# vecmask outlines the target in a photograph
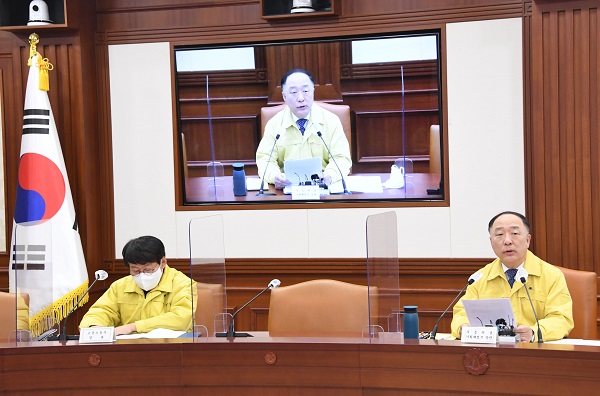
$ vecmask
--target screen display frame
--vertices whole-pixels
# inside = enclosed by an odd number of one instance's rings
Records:
[[[222,176],[228,180],[232,163],[245,163],[247,177],[259,177],[253,167],[252,158],[228,158],[223,161],[214,155],[215,139],[221,119],[249,116],[245,114],[223,114],[224,103],[231,101],[230,97],[213,96],[211,80],[219,83],[222,72],[212,70],[176,72],[175,82],[178,142],[181,161],[178,165],[182,181],[178,185],[183,206],[195,209],[237,208],[241,205],[246,208],[263,209],[267,208],[314,207],[399,206],[447,206],[449,202],[448,189],[443,187],[447,171],[444,166],[446,149],[444,135],[444,97],[445,93],[441,39],[442,35],[440,29],[424,31],[375,34],[323,38],[215,45],[182,46],[174,47],[175,65],[177,69],[177,54],[183,51],[243,48],[253,48],[258,55],[254,70],[228,71],[230,77],[237,74],[248,75],[251,71],[265,87],[265,92],[258,94],[251,92],[242,96],[260,97],[263,103],[254,109],[253,142],[256,146],[262,135],[260,124],[260,107],[282,103],[281,95],[280,76],[270,75],[268,65],[273,64],[259,55],[275,48],[285,52],[284,47],[324,44],[338,44],[342,47],[337,82],[339,86],[329,87],[322,75],[316,83],[315,100],[343,104],[361,101],[361,97],[367,98],[360,106],[350,105],[352,111],[353,167],[351,175],[364,164],[376,164],[380,168],[375,172],[359,170],[358,175],[379,174],[382,184],[392,178],[394,164],[405,167],[405,192],[397,194],[372,194],[368,193],[329,195],[317,200],[294,199],[266,186],[261,190],[249,190],[246,196],[235,196],[228,190],[232,187],[226,181],[221,184],[214,176]],[[413,156],[405,151],[395,156],[373,154],[361,148],[361,142],[366,138],[360,132],[360,127],[379,124],[374,120],[379,112],[390,119],[381,122],[384,127],[395,119],[401,126],[401,140],[405,142],[414,140],[406,130],[405,119],[419,113],[423,114],[427,112],[433,113],[438,125],[438,160],[440,164],[439,173],[433,178],[426,175],[422,168],[432,157],[423,153],[423,141],[430,143],[429,125],[419,125],[421,153]],[[421,36],[435,36],[437,59],[428,62],[411,60],[373,64],[349,65],[348,49],[353,41],[380,40]],[[188,160],[190,143],[184,123],[190,119],[202,122],[207,126],[209,139],[204,140],[206,147],[211,147],[212,158],[204,157],[203,161]],[[402,69],[402,93],[395,88],[386,93],[380,82],[373,83],[370,91],[365,94],[365,79],[359,73],[379,75],[385,84],[386,68],[394,68],[396,76],[399,65]],[[411,95],[435,96],[436,109],[407,108]],[[377,104],[366,105],[368,98],[376,96],[401,98],[401,108],[377,108]],[[417,80],[431,71],[435,69],[435,89],[426,88],[410,86],[410,78]],[[203,170],[204,184],[192,183],[198,181],[196,177],[188,175],[190,163]],[[204,107],[203,114],[186,115],[181,104],[185,102],[196,104],[196,109]],[[198,97],[185,99],[183,84],[190,84],[193,80]],[[228,93],[235,91],[235,84],[220,81]],[[345,91],[338,81],[351,81],[351,89]],[[261,191],[270,191],[277,195],[256,195]],[[199,189],[208,193],[199,195],[191,192]],[[241,79],[240,92],[245,89],[245,80]],[[214,160],[217,165],[210,170],[208,165]],[[302,67],[309,62],[300,61],[298,67]],[[363,92],[354,89],[361,84]],[[411,188],[420,192],[411,194]],[[382,164],[386,164],[387,169],[381,169]],[[341,97],[335,97],[335,92],[339,93]],[[419,177],[413,178],[417,172]]]

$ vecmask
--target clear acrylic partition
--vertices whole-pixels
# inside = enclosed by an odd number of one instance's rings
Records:
[[[401,157],[396,159],[394,165],[398,168],[403,168],[403,173],[402,171],[404,181],[403,196],[405,198],[414,198],[416,193],[415,187],[413,179],[414,168],[413,161],[409,158]]]
[[[214,185],[215,184],[220,184],[217,182],[221,181],[224,177],[224,168],[222,163],[217,161],[212,161],[207,163],[207,177],[215,179]]]
[[[224,172],[224,167],[222,163],[217,161],[210,161],[207,165],[206,170],[207,182],[205,187],[208,193],[213,199],[215,201],[223,200],[224,198],[225,185],[224,184],[225,179]]]
[[[408,178],[414,172],[413,163],[413,161],[409,158],[402,157],[395,160],[394,165],[399,168],[401,167],[404,168],[404,173]]]
[[[400,308],[400,297],[398,263],[398,251],[397,220],[395,212],[388,212],[379,214],[368,216],[366,223],[367,267],[367,278],[369,289],[369,335],[371,339],[377,337],[382,333],[388,335],[400,334],[402,330],[402,318]]]
[[[11,243],[11,254],[9,280],[10,297],[9,301],[13,305],[9,309],[14,316],[10,323],[0,323],[2,341],[19,346],[26,346],[48,332],[57,332],[58,322],[54,302],[61,297],[54,295],[53,283],[52,238],[52,225],[50,221],[32,226],[23,226],[15,225]]]
[[[189,225],[190,271],[190,277],[195,281],[197,297],[194,302],[194,318],[193,335],[194,339],[210,336],[214,336],[216,332],[223,332],[227,330],[231,321],[231,315],[226,312],[227,303],[226,292],[226,280],[224,250],[224,230],[222,217],[217,215],[191,219]]]

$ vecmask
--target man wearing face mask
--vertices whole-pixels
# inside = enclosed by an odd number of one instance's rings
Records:
[[[124,261],[129,269],[130,275],[115,281],[109,288],[90,308],[81,321],[80,328],[95,326],[115,326],[115,334],[145,333],[158,328],[185,331],[190,331],[192,326],[192,299],[197,297],[191,293],[197,289],[191,286],[191,279],[181,272],[167,265],[164,245],[158,238],[151,236],[143,236],[129,241],[124,247],[122,253]]]

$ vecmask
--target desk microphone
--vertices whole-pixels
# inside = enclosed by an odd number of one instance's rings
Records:
[[[72,340],[76,340],[80,337],[75,335],[67,336],[66,331],[67,321],[69,317],[77,308],[79,304],[88,293],[94,285],[98,280],[104,280],[108,278],[108,273],[103,270],[99,270],[95,272],[95,279],[82,296],[78,300],[73,307],[65,317],[63,324],[62,331],[59,335],[45,338],[50,341],[57,340],[63,341]]]
[[[275,147],[280,136],[280,134],[275,135],[275,140],[274,142],[264,171],[263,174],[259,191],[256,195],[256,196],[269,195],[276,195],[276,193],[268,192],[264,193],[264,184],[266,173],[267,170]]]
[[[530,304],[536,320],[537,328],[537,335],[538,343],[543,343],[542,333],[539,324],[539,320],[531,299],[526,282],[528,278],[528,272],[523,268],[519,268],[515,278],[520,280],[524,286],[527,293]]]
[[[440,316],[437,321],[430,335],[429,339],[435,340],[438,328],[439,323],[448,310],[452,307],[457,300],[466,289],[470,285],[478,281],[483,275],[479,272],[476,272],[470,276],[467,283],[457,295],[454,299]]]
[[[274,289],[280,286],[281,282],[279,279],[273,279],[268,285],[267,287],[246,303],[236,311],[234,313],[232,316],[230,325],[228,331],[224,333],[216,333],[216,337],[253,337],[247,333],[235,332],[234,327],[234,322],[236,315],[252,302],[268,290]]]
[[[351,195],[352,193],[348,191],[346,185],[344,177],[336,161],[324,139],[321,132],[319,130],[316,134],[320,137],[324,144],[329,154],[331,159],[332,159],[340,174],[341,178],[342,185],[344,190],[343,193],[345,195]]]

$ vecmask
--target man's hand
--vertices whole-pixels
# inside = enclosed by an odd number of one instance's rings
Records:
[[[523,325],[519,325],[514,329],[515,333],[520,335],[520,342],[530,342],[532,339],[534,333],[532,328],[528,326]]]
[[[287,185],[291,183],[286,179],[286,178],[284,174],[280,173],[278,173],[274,178],[274,184],[276,189],[282,189]]]
[[[329,175],[325,175],[323,178],[323,182],[328,186],[330,186],[332,182],[332,177]]]
[[[136,324],[135,323],[132,323],[120,326],[119,326],[115,328],[115,335],[125,335],[130,334],[134,332],[137,332]]]

